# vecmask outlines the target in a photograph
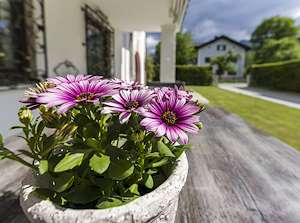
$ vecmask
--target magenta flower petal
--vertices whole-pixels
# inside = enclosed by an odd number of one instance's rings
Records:
[[[199,116],[195,115],[201,110],[186,97],[178,97],[178,89],[176,90],[166,89],[164,88],[160,91],[156,89],[156,96],[149,104],[146,109],[146,111],[141,113],[145,118],[140,123],[146,130],[154,132],[156,136],[160,137],[164,135],[173,143],[179,140],[180,143],[185,144],[189,141],[186,132],[194,134],[197,134],[199,129],[196,125],[199,121]]]
[[[132,113],[136,113],[140,114],[145,112],[145,108],[144,107],[150,102],[153,97],[153,95],[151,91],[147,90],[122,90],[117,94],[112,96],[112,100],[108,102],[104,102],[105,107],[104,107],[102,112],[103,114],[112,113],[117,113],[121,112],[120,116],[120,121],[122,124],[128,121]]]
[[[54,88],[49,89],[49,91],[40,95],[37,99],[37,102],[45,104],[49,107],[59,106],[58,112],[63,113],[67,111],[78,104],[83,103],[94,103],[100,100],[104,96],[109,96],[113,94],[115,90],[108,84],[109,80],[94,80],[90,81],[86,80],[81,80],[83,81],[68,83],[62,83],[58,85]],[[72,76],[67,76],[67,79],[70,81],[76,80],[76,78]]]
[[[53,78],[49,78],[48,77],[47,82],[56,84],[57,85],[63,84],[83,81],[87,80],[89,81],[98,80],[102,79],[102,76],[82,75],[84,74],[73,75],[69,74],[65,76],[58,76]]]
[[[165,124],[164,126],[163,122],[157,129],[156,132],[156,136],[160,137],[164,135],[165,135],[167,128]]]
[[[131,115],[131,113],[129,112],[122,112],[119,116],[120,123],[122,124],[126,123],[129,119]]]

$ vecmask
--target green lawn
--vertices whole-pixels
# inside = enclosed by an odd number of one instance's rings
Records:
[[[285,106],[263,100],[252,97],[230,92],[215,87],[211,87],[189,86],[189,88],[200,93],[210,101],[210,106],[215,106],[224,108],[225,110],[238,115],[255,127],[267,133],[276,137],[297,149],[300,150],[300,110],[295,109]]]

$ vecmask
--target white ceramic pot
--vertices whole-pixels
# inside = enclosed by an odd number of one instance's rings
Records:
[[[166,181],[153,191],[123,206],[106,209],[84,209],[84,210],[64,208],[58,206],[47,200],[41,200],[31,192],[33,191],[33,179],[32,175],[28,175],[23,182],[20,198],[20,203],[23,210],[30,222],[35,223],[116,223],[144,223],[148,222],[155,223],[173,223],[175,220],[178,203],[179,195],[186,181],[188,170],[188,162],[185,154],[183,153],[179,159],[178,163],[172,174],[170,176]]]

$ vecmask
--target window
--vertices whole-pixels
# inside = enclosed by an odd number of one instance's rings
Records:
[[[210,57],[205,57],[205,63],[210,63]]]
[[[217,47],[217,51],[226,51],[226,45],[224,44],[218,44]]]
[[[46,49],[44,31],[45,31],[44,20],[44,4],[43,0],[39,0],[35,7],[32,8],[33,0],[1,0],[0,3],[0,76],[1,84],[15,84],[18,82],[22,82],[35,78],[46,78],[47,74]],[[44,63],[40,62],[42,67],[37,68],[36,57],[43,58]]]
[[[113,31],[109,24],[106,16],[99,10],[95,10],[86,5],[84,9],[85,13],[86,31],[86,43],[87,65],[87,71],[89,74],[102,75],[108,78],[111,76],[112,59],[112,55],[113,49],[112,50],[113,42]]]

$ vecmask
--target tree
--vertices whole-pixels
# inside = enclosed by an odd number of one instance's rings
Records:
[[[253,47],[257,48],[261,47],[264,43],[266,41],[270,39],[273,39],[278,40],[286,37],[290,37],[297,38],[298,33],[300,28],[295,25],[295,21],[293,19],[286,17],[282,17],[276,16],[268,19],[263,20],[263,22],[259,25],[257,27],[253,33],[252,32],[251,40]]]
[[[295,24],[294,20],[287,17],[282,17],[276,16],[265,20],[258,26],[252,34],[251,38],[252,46],[254,53],[254,63],[262,63],[294,59],[298,59],[300,54],[299,42],[297,40],[299,29]]]
[[[146,69],[147,81],[153,81],[155,78],[155,67],[154,62],[152,56],[148,55],[146,57]]]
[[[196,59],[196,52],[195,45],[193,41],[192,36],[190,33],[177,33],[176,36],[176,65],[193,64]],[[155,55],[154,56],[154,60],[155,64],[160,64],[160,53],[161,43],[158,43],[156,47]]]
[[[228,73],[232,73],[236,71],[236,69],[234,63],[236,63],[240,55],[234,54],[230,51],[224,55],[220,55],[212,58],[210,63],[212,67],[213,66],[216,65],[217,67],[217,75],[222,75],[227,71]]]
[[[288,37],[287,38],[283,38],[278,40],[274,39],[270,39],[266,41],[265,42],[260,49],[256,50],[255,55],[255,62],[258,63],[264,63],[282,61],[296,59],[300,59],[300,45],[297,39]]]

